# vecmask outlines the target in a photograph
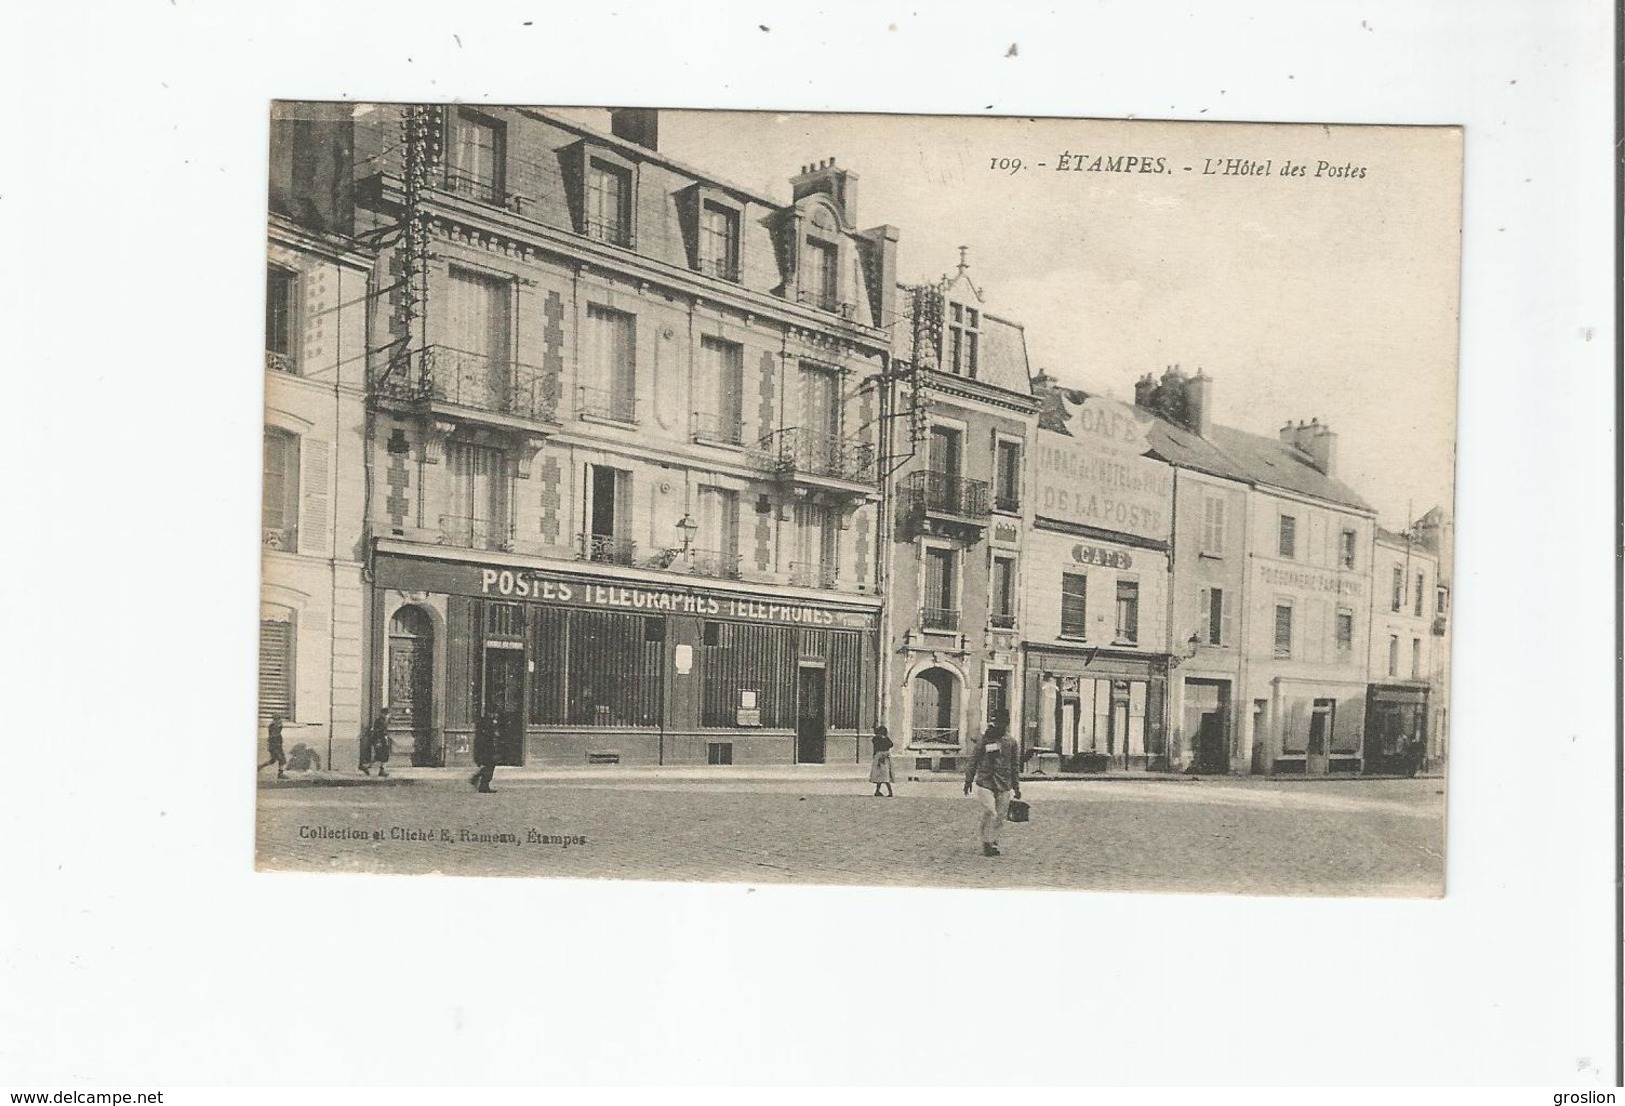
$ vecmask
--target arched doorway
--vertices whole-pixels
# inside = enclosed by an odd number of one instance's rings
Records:
[[[961,744],[960,725],[960,695],[958,678],[949,670],[939,667],[931,667],[918,672],[911,681],[913,701],[911,743],[915,745],[951,745],[957,748]]]
[[[397,750],[409,750],[413,766],[440,766],[444,754],[433,731],[433,621],[422,607],[406,606],[396,612],[389,625],[389,687],[390,731]]]

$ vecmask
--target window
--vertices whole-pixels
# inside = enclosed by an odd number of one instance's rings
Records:
[[[807,265],[804,290],[804,298],[822,310],[833,311],[838,307],[838,252],[836,244],[809,240],[805,243],[807,247]]]
[[[1353,629],[1354,621],[1352,611],[1340,608],[1336,614],[1336,649],[1341,654],[1351,653],[1353,646]]]
[[[283,430],[268,427],[265,431],[262,512],[262,541],[267,548],[289,552],[297,552],[300,458],[300,440],[298,436]]]
[[[452,117],[452,137],[446,165],[445,181],[447,190],[470,196],[483,202],[499,204],[504,203],[503,182],[503,127],[493,120],[463,111],[454,111]]]
[[[1061,613],[1061,636],[1082,639],[1087,636],[1087,576],[1077,573],[1062,573]]]
[[[1413,680],[1421,678],[1421,640],[1413,637],[1411,653],[1411,668],[1410,675]]]
[[[597,383],[581,386],[583,414],[603,419],[628,423],[636,422],[635,363],[635,316],[590,304],[588,310],[588,363],[585,378]]]
[[[1226,499],[1220,494],[1208,493],[1204,495],[1203,512],[1203,526],[1200,553],[1222,557],[1225,543]]]
[[[967,508],[961,502],[966,486],[961,479],[963,457],[962,444],[963,438],[960,429],[933,424],[930,433],[927,455],[927,509],[959,514]]]
[[[630,169],[596,157],[588,157],[586,178],[585,230],[589,237],[621,246],[629,246],[631,242],[631,193],[632,175]]]
[[[1344,528],[1341,532],[1340,557],[1340,564],[1343,569],[1348,570],[1354,569],[1356,565],[1356,531]]]
[[[840,380],[837,373],[820,365],[803,363],[800,368],[801,404],[800,439],[797,444],[798,461],[819,473],[834,474],[839,472],[841,459],[840,438],[841,425]]]
[[[741,345],[706,336],[702,341],[702,357],[713,398],[713,410],[706,412],[696,412],[696,436],[731,445],[738,445],[742,442],[743,374],[743,351]]]
[[[294,718],[294,646],[295,642],[294,625],[291,613],[284,619],[262,619],[260,626],[259,663],[259,720],[266,723],[277,717],[288,719]]]
[[[950,549],[931,547],[925,550],[925,568],[924,607],[922,611],[922,622],[927,629],[955,630],[959,628],[959,612],[957,606],[956,553]]]
[[[993,558],[992,567],[991,610],[991,622],[994,627],[1005,629],[1013,628],[1016,622],[1015,599],[1015,558],[1000,555]]]
[[[1009,720],[1011,671],[999,669],[987,670],[986,723],[1008,727]]]
[[[1436,588],[1435,597],[1435,616],[1441,616],[1446,613],[1448,606],[1448,589],[1445,585],[1440,585]]]
[[[441,536],[448,544],[474,549],[498,550],[507,548],[511,537],[509,505],[510,479],[506,455],[501,449],[464,443],[452,443],[448,450],[451,485],[451,512],[441,518]]]
[[[1401,610],[1404,603],[1405,585],[1404,570],[1400,567],[1395,565],[1392,575],[1392,586],[1391,607],[1392,611],[1397,612]]]
[[[530,653],[535,659],[534,673],[528,682],[530,697],[530,723],[590,728],[654,727],[660,723],[664,698],[665,650],[664,619],[628,613],[531,605]]]
[[[739,257],[739,215],[733,209],[708,201],[703,204],[701,223],[701,246],[702,268],[712,275],[725,280],[736,281],[740,280]]]
[[[447,341],[455,355],[448,360],[445,372],[435,380],[437,394],[457,404],[504,412],[512,408],[513,369],[510,359],[512,330],[511,321],[512,285],[505,279],[453,267],[446,285]]]
[[[1415,578],[1414,609],[1414,616],[1419,618],[1423,616],[1424,608],[1425,576],[1419,572]]]
[[[1296,518],[1288,515],[1282,515],[1279,519],[1279,536],[1278,545],[1279,555],[1284,558],[1295,558],[1296,546]]]
[[[1000,439],[996,444],[995,467],[995,509],[1004,512],[1017,513],[1020,509],[1021,461],[1022,448],[1020,443]]]
[[[292,271],[275,266],[267,266],[266,324],[266,368],[294,374],[298,371],[295,346],[295,326],[294,317],[297,277]]]
[[[593,463],[587,467],[585,515],[588,523],[582,535],[581,557],[586,560],[625,564],[631,564],[634,558],[635,548],[630,538],[631,472]]]
[[[1119,579],[1116,586],[1116,605],[1117,623],[1115,640],[1124,643],[1137,643],[1138,635],[1139,592],[1137,581]]]
[[[1275,608],[1274,635],[1274,656],[1281,658],[1291,657],[1293,646],[1293,606],[1287,602],[1278,602]]]
[[[801,503],[795,506],[796,541],[795,560],[791,566],[792,582],[800,586],[831,588],[835,586],[838,566],[839,509],[831,506]]]
[[[945,368],[952,373],[973,378],[977,377],[980,339],[979,327],[980,313],[955,302],[952,306],[947,336],[948,346]]]
[[[1207,626],[1207,644],[1215,646],[1223,646],[1229,644],[1226,621],[1226,591],[1221,588],[1206,588],[1205,615]]]
[[[1387,674],[1391,677],[1397,676],[1399,660],[1399,639],[1397,635],[1390,635],[1388,646]]]
[[[702,485],[698,495],[698,529],[696,547],[690,550],[691,567],[703,575],[727,578],[736,577],[739,573],[738,532],[738,495],[734,490]]]
[[[707,765],[733,765],[733,742],[707,742]]]

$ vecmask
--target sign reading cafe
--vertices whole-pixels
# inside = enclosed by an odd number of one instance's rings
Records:
[[[1168,541],[1171,531],[1172,478],[1168,466],[1129,451],[1133,445],[1145,442],[1139,419],[1126,406],[1091,397],[1075,411],[1067,426],[1077,437],[1041,431],[1035,452],[1036,514],[1050,520],[1072,523],[1158,541]],[[1093,410],[1108,404],[1123,411]]]

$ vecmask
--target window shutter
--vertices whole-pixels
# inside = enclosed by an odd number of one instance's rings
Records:
[[[293,624],[289,621],[266,620],[260,624],[259,716],[262,722],[277,716],[293,718]]]
[[[1234,639],[1234,606],[1232,589],[1225,589],[1221,595],[1221,643],[1226,646],[1233,646],[1237,644]]]
[[[1200,639],[1205,644],[1217,644],[1212,641],[1211,610],[1211,595],[1209,587],[1202,587],[1199,592],[1199,613]]]
[[[317,554],[325,552],[329,538],[329,442],[312,438],[304,441],[302,450],[299,543],[301,552]]]

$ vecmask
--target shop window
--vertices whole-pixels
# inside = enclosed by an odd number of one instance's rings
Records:
[[[659,725],[664,697],[664,619],[656,617],[586,610],[565,610],[536,606],[530,632],[535,668],[530,682],[531,720],[533,724],[590,727],[647,727]]]
[[[1296,520],[1294,516],[1286,515],[1281,515],[1279,519],[1278,552],[1281,557],[1291,559],[1296,557]]]
[[[1356,566],[1356,545],[1357,535],[1355,530],[1345,528],[1341,531],[1340,542],[1340,567],[1345,570],[1353,570]]]
[[[277,428],[267,427],[264,433],[262,504],[262,541],[266,548],[288,552],[297,552],[300,466],[300,439],[298,435]]]
[[[274,718],[292,719],[295,715],[294,625],[291,613],[286,618],[263,619],[260,624],[259,657],[259,720],[267,723]]]
[[[1214,556],[1222,556],[1224,551],[1226,519],[1226,500],[1222,494],[1205,490],[1203,498],[1203,523],[1200,552],[1204,554]]]
[[[447,190],[472,197],[482,202],[501,205],[505,202],[504,187],[505,134],[502,124],[493,119],[463,110],[452,110],[451,115],[451,137],[446,154],[445,183]]]
[[[1340,608],[1336,613],[1336,647],[1339,654],[1346,654],[1351,652],[1353,647],[1353,635],[1354,617],[1352,611]]]
[[[265,340],[266,368],[296,374],[298,370],[295,343],[296,328],[295,319],[297,276],[290,270],[272,265],[267,268],[266,317],[266,336]]]
[[[707,728],[732,728],[741,725],[786,729],[794,725],[796,662],[801,644],[797,628],[714,621],[704,624],[699,669],[701,696],[701,726]],[[857,668],[838,656],[830,659],[832,692],[837,692],[839,681],[858,684]],[[835,717],[844,711],[839,694],[832,694],[831,727],[840,727]],[[749,706],[741,697],[748,691]]]
[[[1127,644],[1136,644],[1138,640],[1139,588],[1137,581],[1119,579],[1116,586],[1116,609],[1117,621],[1115,641]]]
[[[707,750],[707,765],[733,765],[733,742],[708,742],[706,746]]]
[[[1063,573],[1061,584],[1061,636],[1080,639],[1087,637],[1087,577],[1080,573]]]
[[[1293,651],[1293,606],[1286,602],[1278,602],[1275,608],[1274,629],[1274,655],[1278,658],[1291,658]]]

